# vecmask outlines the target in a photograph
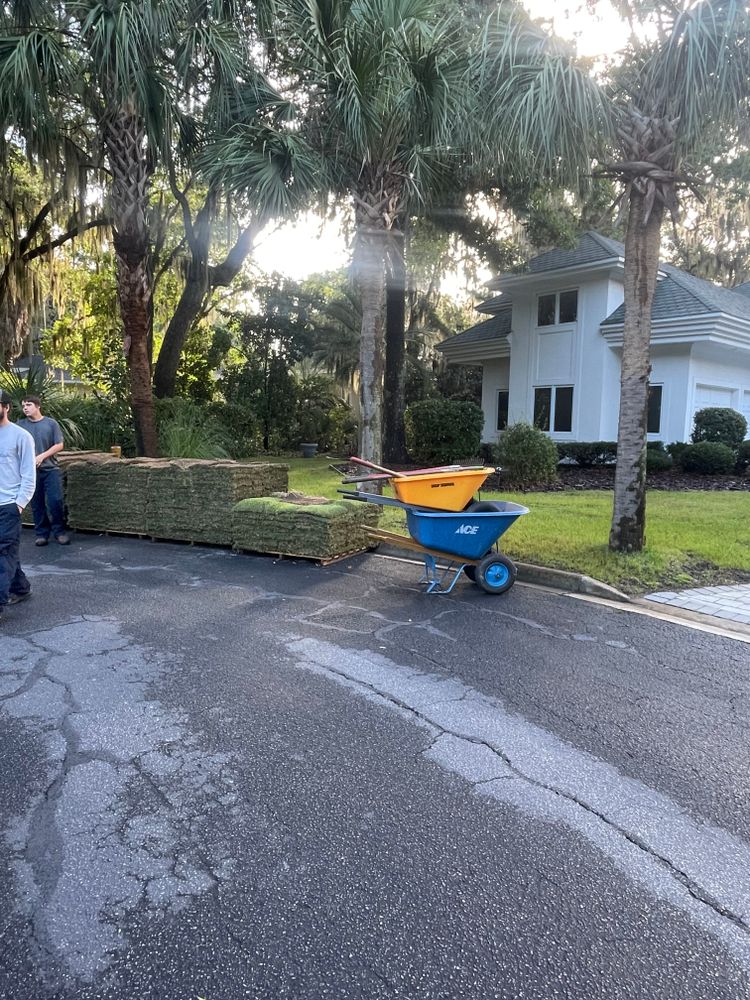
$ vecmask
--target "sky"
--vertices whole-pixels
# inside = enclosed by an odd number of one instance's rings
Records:
[[[310,213],[294,222],[262,233],[254,257],[254,264],[267,273],[276,271],[299,281],[310,274],[346,267],[350,259],[350,249],[340,228],[335,222],[322,223],[318,217]],[[534,17],[550,19],[556,33],[565,38],[575,39],[579,53],[587,58],[611,54],[625,42],[625,32],[621,21],[608,0],[597,0],[593,14],[582,0],[560,3],[555,0],[525,0],[525,6]]]

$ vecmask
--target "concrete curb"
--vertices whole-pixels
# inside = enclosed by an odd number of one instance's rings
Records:
[[[516,563],[518,570],[518,581],[586,595],[624,603],[632,603],[632,598],[613,587],[586,575],[552,568],[523,563]]]
[[[623,603],[631,603],[632,599],[611,586],[582,574],[523,563],[516,562],[519,582],[532,584],[570,593],[577,593]],[[409,552],[394,545],[382,544],[375,551],[381,555],[416,563],[420,561],[417,553]]]

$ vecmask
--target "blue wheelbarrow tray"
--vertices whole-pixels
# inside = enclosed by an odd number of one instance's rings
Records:
[[[406,509],[408,531],[414,540],[425,547],[464,559],[478,560],[482,558],[519,517],[529,512],[527,508],[509,501],[494,501],[492,511],[436,512],[420,509]]]

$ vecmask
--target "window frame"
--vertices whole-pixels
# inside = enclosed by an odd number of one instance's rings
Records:
[[[664,382],[658,383],[649,383],[648,388],[647,423],[647,436],[651,436],[657,439],[662,432],[662,428],[664,404]],[[649,430],[649,423],[651,404],[651,389],[660,389],[658,419],[658,427],[655,431]]]
[[[567,435],[573,435],[575,419],[575,383],[567,383],[558,385],[533,385],[532,390],[532,414],[536,413],[537,403],[536,398],[537,392],[547,389],[550,393],[549,416],[549,425],[547,429],[541,428],[543,432],[552,436]],[[570,430],[555,430],[555,424],[557,412],[557,392],[561,389],[570,389],[571,393],[570,416]],[[534,426],[538,426],[534,415],[533,420]]]
[[[509,406],[509,389],[498,389],[496,397],[496,431],[500,432],[506,430],[508,426]],[[500,399],[501,394],[504,394],[506,398],[504,410],[505,410],[505,423],[503,427],[500,426],[500,416],[501,412]]]
[[[578,321],[578,311],[580,300],[580,290],[579,287],[566,288],[553,292],[541,292],[536,295],[536,330],[546,330],[556,327],[568,327],[575,326]],[[560,299],[561,295],[570,293],[576,292],[576,319],[564,322],[560,321]],[[542,299],[552,297],[554,294],[555,300],[555,317],[553,323],[540,324],[539,319],[539,315],[540,303]]]

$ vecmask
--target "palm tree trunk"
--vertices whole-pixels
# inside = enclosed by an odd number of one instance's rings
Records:
[[[359,453],[362,458],[377,463],[382,461],[383,374],[384,370],[384,325],[383,320],[385,285],[385,233],[381,222],[380,227],[372,217],[360,217],[357,221],[357,246],[355,258],[355,275],[360,288],[362,315],[360,346],[360,390],[361,412],[359,439]]]
[[[405,386],[405,316],[406,270],[404,256],[404,242],[402,233],[394,230],[392,243],[389,248],[386,284],[386,316],[384,394],[384,454],[386,462],[399,463],[406,461],[405,425],[404,420]]]
[[[632,187],[630,195],[625,250],[624,301],[625,305],[617,456],[613,515],[609,543],[611,550],[625,552],[640,551],[645,543],[646,457],[648,396],[650,369],[651,312],[658,272],[663,206],[655,203],[646,222],[645,198]]]
[[[150,243],[147,217],[149,184],[152,171],[147,160],[145,132],[139,117],[131,107],[123,106],[109,116],[104,127],[104,138],[113,179],[111,193],[113,240],[116,257],[118,296],[123,327],[123,347],[127,360],[137,451],[139,455],[154,456],[159,452],[151,382],[150,345],[152,326],[153,277],[151,272]]]

